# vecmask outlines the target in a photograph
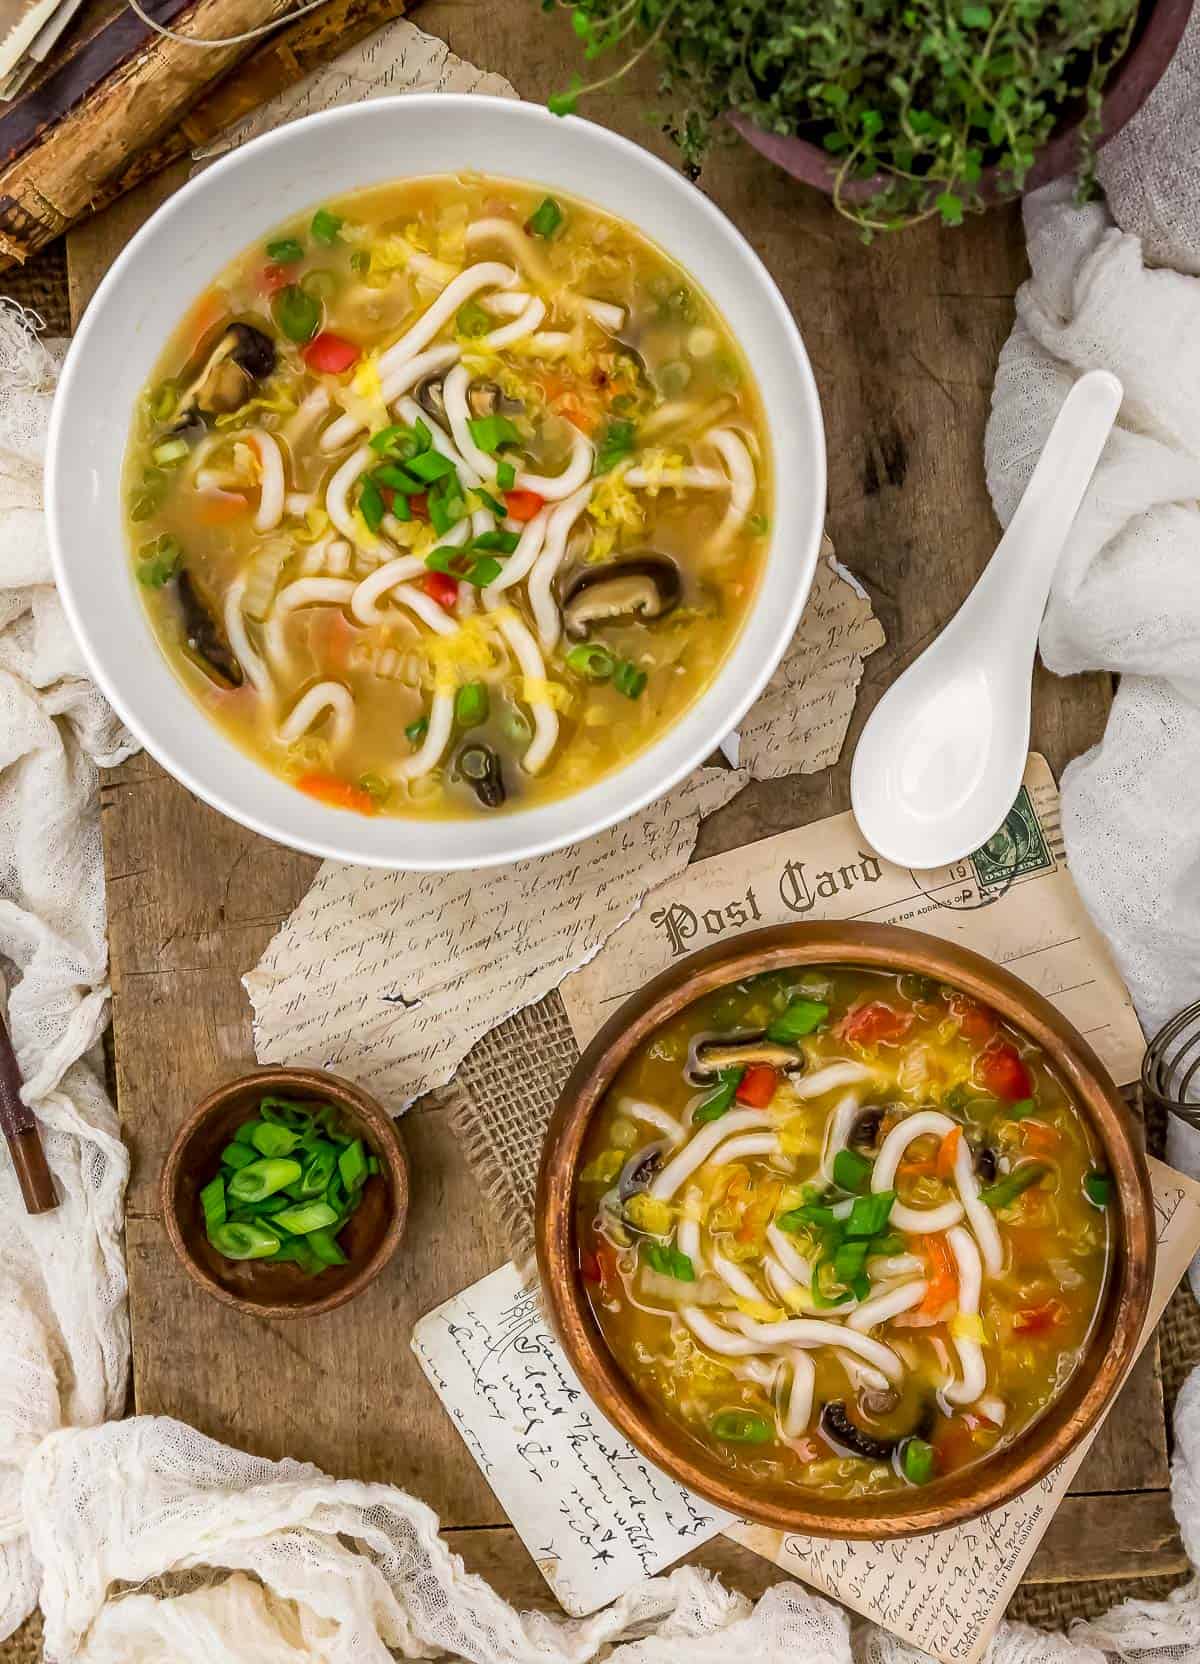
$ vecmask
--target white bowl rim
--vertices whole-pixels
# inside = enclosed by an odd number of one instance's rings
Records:
[[[815,575],[824,521],[826,486],[826,451],[818,390],[800,331],[775,282],[748,240],[718,207],[660,158],[617,132],[575,116],[557,117],[540,104],[480,94],[404,93],[317,113],[282,125],[234,150],[188,181],[156,210],[122,250],[97,288],[66,356],[51,414],[46,451],[46,510],[53,572],[65,613],[95,681],[127,728],[167,771],[194,795],[234,821],[282,846],[355,865],[420,872],[471,870],[510,864],[574,845],[631,818],[691,775],[744,716],[769,681],[795,632]],[[155,713],[143,714],[127,696],[117,673],[110,670],[80,610],[61,522],[66,478],[62,436],[75,387],[85,374],[91,338],[114,320],[104,317],[109,298],[157,237],[225,176],[234,176],[271,150],[290,146],[316,128],[332,132],[374,117],[389,108],[418,116],[424,108],[470,116],[484,106],[505,111],[504,120],[535,123],[552,137],[566,126],[612,152],[614,163],[629,162],[686,193],[717,239],[733,250],[774,315],[773,322],[791,350],[794,390],[812,441],[798,543],[788,552],[794,587],[790,600],[776,607],[771,647],[744,678],[740,692],[720,701],[721,717],[662,771],[625,795],[618,790],[623,777],[662,753],[699,707],[715,701],[752,619],[766,598],[766,575],[777,552],[774,524],[756,597],[735,639],[706,688],[657,739],[593,785],[532,809],[479,818],[357,816],[305,798],[252,758],[257,775],[284,789],[312,830],[295,830],[227,793],[220,781],[198,772],[163,741],[155,728]],[[446,828],[451,847],[427,853],[356,846],[352,833],[375,827],[393,828],[399,843],[409,827]],[[504,828],[509,834],[496,849],[454,848],[466,828]],[[572,825],[552,831],[520,829],[574,803],[587,806]],[[662,238],[630,215],[631,224],[674,258],[707,293],[703,277]],[[225,751],[246,758],[181,687],[202,726],[219,734]],[[485,172],[544,183],[496,165]],[[741,340],[752,370],[762,382],[753,357]],[[409,177],[398,167],[391,178]],[[778,504],[779,468],[774,469]]]

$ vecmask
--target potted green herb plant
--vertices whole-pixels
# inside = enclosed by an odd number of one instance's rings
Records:
[[[956,225],[965,213],[1078,169],[1086,180],[1098,148],[1132,117],[1160,79],[1186,27],[1193,0],[848,0],[544,0],[566,6],[589,61],[626,47],[625,60],[610,74],[585,87],[581,75],[551,106],[564,114],[587,92],[612,80],[648,51],[660,60],[662,86],[672,105],[672,130],[687,164],[698,166],[720,117],[727,116],[752,145],[794,176],[824,190],[868,235],[935,216]]]

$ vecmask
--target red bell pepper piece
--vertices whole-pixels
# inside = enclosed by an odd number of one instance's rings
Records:
[[[303,349],[302,355],[311,370],[324,374],[342,374],[357,362],[362,352],[357,345],[330,331],[322,331]]]
[[[735,1094],[736,1100],[749,1107],[764,1108],[769,1104],[778,1084],[778,1072],[771,1066],[764,1064],[752,1064],[746,1067]]]
[[[1033,1081],[1028,1069],[1014,1047],[1006,1042],[998,1042],[987,1047],[975,1061],[975,1074],[978,1084],[995,1097],[1006,1101],[1015,1102],[1031,1097],[1033,1093]]]

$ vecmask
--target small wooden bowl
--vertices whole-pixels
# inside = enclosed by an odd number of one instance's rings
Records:
[[[960,946],[899,927],[865,924],[812,923],[777,926],[698,953],[661,974],[623,1005],[591,1042],[563,1090],[546,1137],[537,1191],[536,1244],[540,1274],[558,1334],[575,1371],[605,1416],[655,1465],[706,1500],[741,1517],[782,1531],[839,1538],[885,1539],[947,1528],[1002,1505],[1040,1481],[1090,1433],[1132,1364],[1147,1317],[1155,1267],[1153,1198],[1138,1133],[1112,1081],[1085,1040],[1045,999],[1007,972]],[[1065,1389],[1045,1413],[1015,1439],[966,1469],[922,1488],[851,1501],[830,1500],[782,1485],[751,1488],[686,1431],[640,1395],[612,1356],[592,1312],[580,1275],[575,1213],[576,1179],[587,1126],[620,1068],[645,1039],[696,999],[744,978],[794,966],[832,963],[923,974],[955,986],[990,1006],[1042,1048],[1097,1136],[1113,1179],[1114,1251],[1102,1303],[1085,1350]]]
[[[407,1158],[397,1126],[377,1100],[354,1084],[322,1069],[267,1067],[221,1085],[205,1097],[180,1128],[167,1155],[160,1182],[162,1216],[173,1248],[191,1279],[218,1300],[238,1310],[265,1318],[301,1318],[331,1311],[358,1295],[380,1272],[399,1246],[406,1223],[409,1187]],[[368,1180],[361,1203],[338,1238],[349,1262],[308,1277],[296,1264],[225,1260],[208,1242],[198,1193],[218,1170],[220,1152],[268,1093],[333,1104],[348,1130],[354,1130],[380,1162],[380,1173]]]

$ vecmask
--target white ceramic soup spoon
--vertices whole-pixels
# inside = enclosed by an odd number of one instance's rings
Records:
[[[942,633],[885,693],[863,729],[852,764],[851,801],[861,832],[878,853],[903,866],[927,870],[963,858],[985,842],[1003,822],[1018,793],[1028,753],[1032,668],[1038,633],[1054,571],[1122,401],[1122,383],[1105,371],[1083,374],[1065,399],[1014,517],[975,588]]]

